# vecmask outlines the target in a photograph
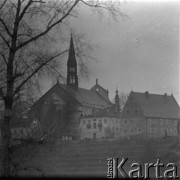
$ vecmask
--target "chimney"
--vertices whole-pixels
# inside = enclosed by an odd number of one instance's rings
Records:
[[[147,90],[145,93],[146,98],[150,97],[149,96],[149,92]]]

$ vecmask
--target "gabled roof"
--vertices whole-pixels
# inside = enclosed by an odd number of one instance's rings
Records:
[[[41,106],[52,93],[56,93],[58,95],[66,102],[72,104],[80,105],[80,104],[77,100],[73,98],[74,97],[68,94],[67,93],[64,89],[64,88],[61,87],[59,83],[57,83],[49,90],[40,98],[33,104],[32,109],[33,107],[37,107]]]
[[[64,84],[61,84],[61,88],[62,87],[72,96],[80,103],[85,106],[92,106],[92,107],[96,106],[97,108],[101,108],[110,107],[112,105],[110,101],[109,102],[107,101],[98,94],[97,92],[82,88],[79,88],[75,89],[71,87]]]
[[[95,92],[99,94],[103,99],[109,103],[111,103],[108,97],[108,90],[104,89],[103,87],[98,84],[98,79],[96,79],[96,83],[90,90]]]
[[[137,92],[131,92],[129,98],[135,98],[135,99],[140,107],[141,107],[143,115],[147,117],[153,117],[170,118],[179,119],[180,117],[180,108],[175,99],[173,95],[169,95],[165,94],[163,95],[155,94],[151,94],[147,92],[143,93]]]
[[[51,95],[49,94],[55,93],[61,97],[65,102],[68,102],[72,104],[81,105],[91,107],[101,108],[110,107],[112,104],[103,99],[99,94],[93,91],[88,90],[83,88],[74,88],[70,86],[68,86],[64,84],[56,83],[53,87],[38,100],[34,103],[33,107],[37,107],[44,103],[46,99]]]

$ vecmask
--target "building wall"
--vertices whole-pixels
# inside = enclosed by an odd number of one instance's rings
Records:
[[[157,118],[147,118],[147,133],[149,137],[165,137],[167,132],[167,136],[176,136],[178,135],[177,130],[178,124],[178,120],[173,119]]]
[[[146,133],[145,129],[146,123],[142,117],[140,118],[129,118],[111,117],[82,117],[80,121],[80,139],[87,139],[85,138],[92,139],[114,138],[116,139],[124,137],[128,137],[134,134],[144,134]],[[99,125],[100,123],[101,125],[101,126]]]
[[[114,135],[118,133],[120,123],[118,118],[102,117],[82,117],[80,120],[80,139],[84,139],[88,138],[89,139],[100,139],[114,137]],[[115,124],[118,129],[116,133]]]
[[[164,137],[166,132],[164,131],[167,131],[167,136],[177,136],[177,120],[169,119],[146,118],[144,117],[124,117],[120,118],[108,117],[82,117],[80,121],[80,139],[93,139],[114,138],[116,139],[121,138],[128,137],[130,138],[135,136],[133,135],[137,135],[141,138],[156,137]],[[99,124],[101,124],[101,127],[99,127]]]
[[[146,121],[144,117],[140,116],[141,117],[122,117],[121,120],[121,136],[123,137],[127,136],[128,137],[135,135],[142,135],[140,136],[145,137],[146,135]]]

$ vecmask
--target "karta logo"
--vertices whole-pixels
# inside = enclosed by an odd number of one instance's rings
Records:
[[[157,159],[156,163],[145,163],[142,165],[138,163],[132,163],[125,171],[125,163],[127,166],[128,158],[122,158],[121,160],[118,158],[108,158],[107,161],[108,170],[107,174],[107,178],[132,178],[145,179],[149,179],[151,175],[151,177],[159,179],[164,179],[162,178],[169,179],[179,179],[179,177],[177,174],[177,166],[173,163],[167,163],[166,165],[160,162],[160,159]],[[153,168],[154,168],[154,174],[152,174],[150,175],[150,169]],[[127,170],[128,168],[128,172]],[[163,168],[163,172],[162,170]]]

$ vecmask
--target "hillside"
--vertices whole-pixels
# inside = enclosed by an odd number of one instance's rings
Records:
[[[106,141],[94,142],[96,141],[88,142],[60,142],[56,144],[40,145],[34,147],[30,146],[16,151],[14,162],[16,158],[17,160],[22,159],[21,163],[21,167],[29,167],[25,169],[18,172],[22,175],[34,175],[71,177],[106,177],[107,173],[107,158],[111,157],[118,158],[128,158],[127,162],[124,166],[126,170],[130,169],[133,162],[139,163],[143,165],[143,163],[156,163],[157,159],[160,158],[160,161],[165,164],[172,162],[178,164],[179,160],[178,161],[179,155],[178,157],[179,146],[177,146],[177,140],[172,138],[167,139],[145,140],[132,140],[134,139],[126,140],[128,139],[120,140]],[[153,174],[153,171],[150,173]]]

